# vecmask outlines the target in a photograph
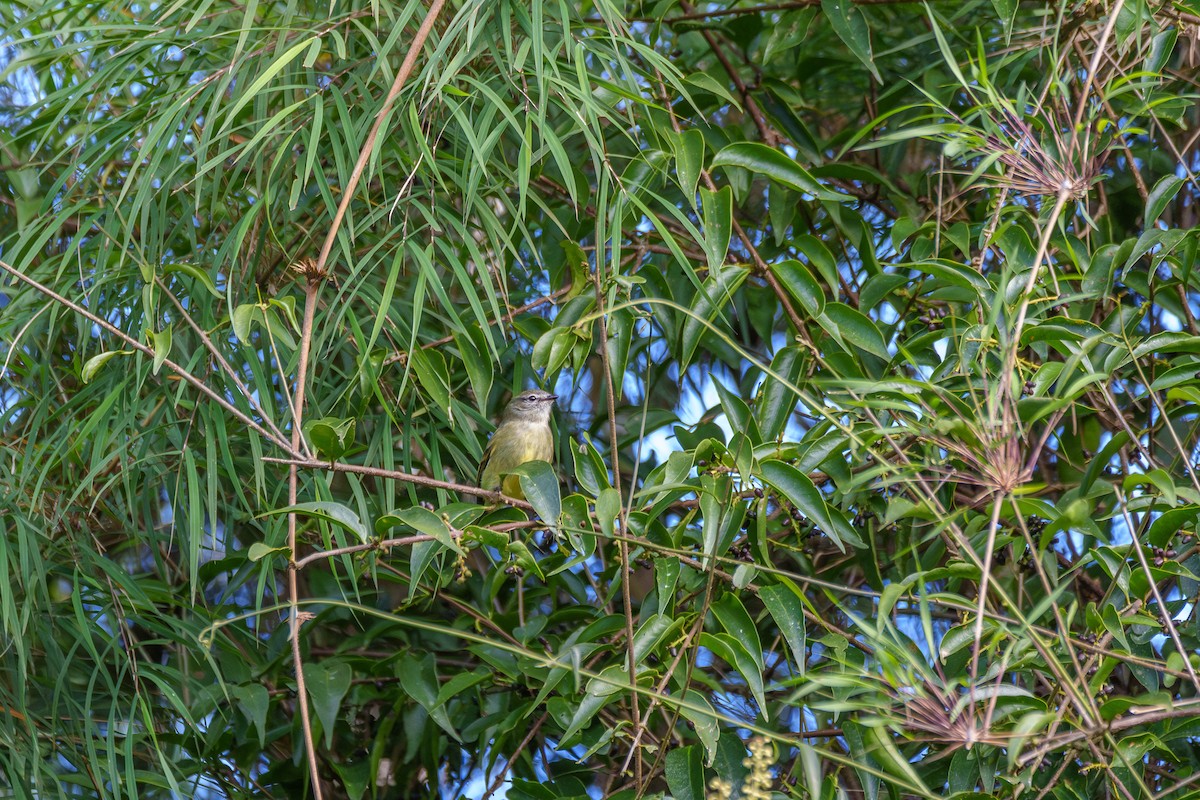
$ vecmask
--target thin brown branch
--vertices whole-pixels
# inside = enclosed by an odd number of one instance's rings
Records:
[[[387,95],[364,142],[322,246],[316,265],[318,272],[325,269],[343,219],[364,171],[380,129],[412,71],[426,39],[431,31],[445,0],[433,0],[430,7],[415,36]]]
[[[254,395],[239,377],[237,373],[220,352],[211,338],[199,325],[161,278],[156,275],[155,282],[168,297],[177,310],[181,317],[199,338],[224,373],[232,382],[254,411],[260,415],[266,425],[281,440],[286,438],[257,400]]]
[[[149,357],[156,357],[153,349],[130,336],[109,322],[19,271],[0,259],[0,268],[47,297],[85,318],[120,339],[123,343]],[[162,363],[183,380],[248,427],[289,454],[296,455],[299,451],[294,451],[286,440],[278,438],[260,424],[237,408],[198,378],[192,375],[182,366],[169,358],[164,358]]]
[[[287,579],[289,607],[290,639],[297,691],[296,700],[301,713],[301,725],[314,796],[319,800],[323,797],[312,731],[301,649],[300,628],[303,621],[299,611],[298,569],[296,565],[296,545],[298,516],[293,510],[287,517],[289,560]],[[300,355],[294,391],[294,417],[292,423],[292,451],[299,452],[302,448],[302,428],[308,366],[317,300],[324,275],[321,271],[309,265],[305,287],[305,303],[300,344]],[[298,503],[298,467],[293,465],[289,467],[288,491],[289,507]]]
[[[526,501],[509,497],[498,491],[487,490],[464,484],[449,482],[403,472],[360,465],[301,458],[282,458],[264,457],[262,461],[307,469],[354,473],[419,485],[427,488],[440,489],[478,496],[490,501],[502,503],[527,510],[534,510],[532,505]]]
[[[609,348],[604,293],[601,279],[600,260],[598,256],[593,279],[598,316],[599,347],[604,375],[604,388],[608,414],[610,446],[609,451],[612,464],[613,485],[619,489],[621,484],[618,430],[616,420],[616,401]],[[619,516],[620,537],[618,543],[621,574],[621,582],[628,662],[628,670],[631,687],[632,720],[635,728],[640,731],[641,723],[634,644],[634,612],[630,586],[631,570],[628,545],[624,538],[628,532],[628,505],[622,504]],[[630,751],[634,754],[635,777],[639,786],[644,783],[644,766],[637,743],[640,736],[636,734]]]
[[[354,195],[379,132],[401,90],[415,66],[418,57],[443,5],[445,0],[433,0],[429,10],[417,31],[402,64],[363,144],[315,264],[307,264],[304,268],[307,279],[305,313],[300,346],[300,358],[296,380],[293,426],[293,453],[301,451],[300,442],[308,364],[310,353],[315,309],[320,289],[328,272],[326,266],[342,222]],[[292,652],[297,684],[297,700],[300,705],[306,751],[315,797],[321,800],[322,793],[310,723],[303,671],[299,631],[300,621],[298,611],[298,571],[295,563],[297,515],[293,512],[288,514],[288,539],[291,563],[288,570],[288,590],[292,627],[291,632]],[[297,501],[299,463],[289,466],[289,504],[294,506]]]
[[[294,569],[298,571],[311,563],[341,556],[365,551],[382,550],[387,550],[391,548],[410,545],[428,541],[434,541],[435,537],[425,534],[418,534],[413,536],[376,541],[327,550],[313,552],[294,563]],[[456,536],[458,532],[452,532],[452,536]]]
[[[1191,664],[1189,656],[1191,651],[1184,646],[1167,606],[1151,571],[1139,538],[1135,524],[1129,511],[1124,492],[1119,486],[1113,485],[1120,505],[1122,517],[1130,534],[1130,539],[1135,553],[1148,582],[1152,594],[1156,602],[1161,620],[1182,659],[1185,668],[1194,687],[1200,692],[1200,679]]]
[[[518,746],[512,755],[507,758],[504,766],[484,794],[482,800],[489,800],[500,787],[512,766],[514,762],[527,747],[532,740],[537,734],[549,715],[544,712]]]
[[[763,143],[774,146],[778,137],[766,120],[744,81],[725,53],[713,32],[704,28],[700,33],[734,84],[747,110],[754,122]],[[681,0],[680,6],[687,13],[695,13],[695,7],[685,0]]]
[[[1016,762],[1022,767],[1046,754],[1082,740],[1090,740],[1095,737],[1109,733],[1115,733],[1140,726],[1151,725],[1169,719],[1184,717],[1194,717],[1200,714],[1200,698],[1177,702],[1170,707],[1142,708],[1107,722],[1101,722],[1081,729],[1058,735],[1019,756]]]

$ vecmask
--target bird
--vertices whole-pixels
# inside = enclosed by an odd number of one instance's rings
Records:
[[[518,476],[509,474],[524,463],[537,460],[553,462],[554,450],[554,438],[550,423],[553,407],[558,396],[546,391],[534,389],[524,391],[513,397],[503,412],[500,422],[484,450],[478,473],[478,484],[481,489],[492,491],[500,490],[503,494],[516,499],[525,499]]]

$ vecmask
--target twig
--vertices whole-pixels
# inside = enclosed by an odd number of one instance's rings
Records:
[[[254,395],[239,377],[237,373],[216,347],[211,338],[199,325],[161,278],[156,276],[155,281],[172,302],[183,319],[199,338],[209,352],[249,404],[260,416],[273,433],[281,439],[286,438],[267,413],[258,402]]]
[[[418,534],[413,536],[369,542],[362,544],[314,552],[295,562],[293,568],[298,571],[302,569],[310,563],[349,554],[371,550],[384,550],[394,547],[404,546],[429,541],[434,541],[436,537],[426,534]],[[458,532],[452,532],[453,537]]]
[[[700,33],[734,84],[758,130],[760,137],[765,144],[772,146],[776,143],[776,135],[766,121],[743,80],[718,43],[715,35],[709,29],[702,29]],[[687,13],[695,13],[695,7],[685,0],[681,0],[680,7]]]
[[[1130,534],[1130,540],[1157,604],[1163,624],[1176,647],[1194,687],[1200,692],[1200,680],[1191,664],[1189,656],[1191,651],[1184,647],[1168,608],[1154,578],[1139,539],[1137,530],[1129,511],[1124,492],[1119,486],[1113,485],[1121,508],[1121,513]]]
[[[292,452],[299,452],[308,359],[310,354],[313,318],[320,288],[328,272],[326,266],[342,222],[360,180],[381,127],[412,70],[445,0],[433,0],[429,10],[417,31],[390,89],[363,144],[315,264],[305,266],[307,278],[305,315],[300,346],[300,359],[296,381]],[[292,652],[297,684],[297,698],[301,711],[305,744],[315,798],[323,800],[308,712],[299,637],[297,569],[295,560],[297,517],[293,511],[288,516],[288,538],[291,562],[288,571],[289,602],[292,622]],[[299,464],[289,466],[289,504],[296,505]]]
[[[635,778],[639,786],[644,784],[642,757],[636,745],[640,736],[641,719],[636,672],[634,627],[630,580],[632,571],[629,561],[629,547],[625,538],[628,533],[628,505],[622,504],[619,516],[620,535],[618,542],[625,627],[633,722],[637,731],[629,752],[634,755]],[[592,274],[598,315],[599,347],[604,375],[604,387],[607,404],[613,483],[619,490],[621,483],[616,415],[616,402],[609,351],[604,296],[600,272],[600,260],[598,253],[596,271]]]
[[[403,86],[414,68],[416,60],[433,26],[445,0],[434,0],[414,37],[408,52],[364,142],[355,165],[343,191],[342,197],[322,246],[316,265],[318,270],[324,270],[343,219],[350,204],[384,120],[388,115]]]
[[[115,336],[127,345],[154,359],[155,354],[153,349],[130,336],[104,319],[90,312],[86,309],[19,271],[0,259],[0,268],[54,301],[87,319]],[[289,454],[296,454],[286,440],[277,437],[186,370],[182,366],[168,358],[164,358],[162,363],[187,383],[228,412],[241,422]]]
[[[374,477],[411,483],[429,488],[448,490],[482,497],[488,500],[502,503],[527,510],[534,510],[532,505],[526,501],[506,496],[499,491],[487,490],[468,485],[449,482],[398,471],[360,465],[301,458],[287,458],[263,457],[264,462],[275,463],[307,469],[319,469],[368,475]]]
[[[548,717],[545,712],[532,727],[529,732],[510,757],[506,759],[505,764],[497,777],[489,786],[482,800],[489,800],[502,784],[513,763],[530,743]]]
[[[287,516],[289,556],[287,575],[289,607],[290,637],[297,692],[296,700],[301,713],[302,731],[314,794],[317,800],[322,800],[322,792],[311,725],[301,651],[298,576],[296,560],[296,543],[298,520],[296,512],[292,511]],[[308,366],[317,298],[325,275],[322,271],[310,265],[306,268],[305,303],[300,345],[299,360],[294,393],[294,417],[292,423],[292,450],[300,452]],[[298,503],[298,466],[292,465],[289,469],[288,491],[289,507]]]

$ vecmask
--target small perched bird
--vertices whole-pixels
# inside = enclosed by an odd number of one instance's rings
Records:
[[[524,499],[518,476],[506,474],[527,462],[537,460],[553,462],[554,444],[550,418],[557,395],[537,389],[524,391],[514,397],[503,412],[500,422],[485,449],[480,463],[478,481],[480,488],[493,491],[500,490],[509,497]]]

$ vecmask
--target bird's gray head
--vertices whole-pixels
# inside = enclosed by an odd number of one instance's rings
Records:
[[[505,410],[503,416],[503,421],[514,420],[539,423],[545,423],[549,421],[550,415],[557,396],[548,392],[534,389],[521,392],[512,399]]]

